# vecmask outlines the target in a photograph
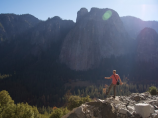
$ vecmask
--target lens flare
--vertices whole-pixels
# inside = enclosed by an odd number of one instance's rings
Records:
[[[112,11],[108,10],[109,11],[106,11],[102,17],[103,20],[108,20],[112,15]]]

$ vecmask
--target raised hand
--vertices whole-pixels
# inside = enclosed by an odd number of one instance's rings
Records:
[[[121,83],[120,81],[120,85],[123,85],[122,81]]]

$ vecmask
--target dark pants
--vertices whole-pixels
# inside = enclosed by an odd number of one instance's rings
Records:
[[[116,85],[111,83],[110,87],[109,88],[107,93],[105,94],[108,95],[112,87],[113,87],[114,96],[115,98],[116,92]]]

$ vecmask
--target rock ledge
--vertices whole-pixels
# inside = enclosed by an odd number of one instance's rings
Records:
[[[150,93],[146,92],[147,93],[134,93],[129,96],[117,96],[114,100],[111,96],[111,98],[107,98],[104,100],[99,99],[95,101],[86,103],[81,105],[80,107],[75,108],[70,112],[66,115],[61,118],[158,118],[158,96],[151,96]]]

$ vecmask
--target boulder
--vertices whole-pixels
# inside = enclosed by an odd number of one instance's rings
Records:
[[[138,103],[139,104],[135,104],[135,107],[134,105],[136,113],[140,115],[144,118],[146,118],[150,116],[150,113],[154,113],[154,109],[153,108],[150,104]]]
[[[158,106],[156,105],[154,105],[155,109],[158,110]]]
[[[76,110],[74,113],[77,114],[78,117],[84,117],[84,113],[86,112],[83,111],[84,107],[82,106],[81,106],[77,109]]]
[[[130,112],[126,109],[122,108],[119,110],[119,113],[123,114],[127,114],[127,112]]]
[[[140,96],[134,96],[133,100],[134,99],[136,101],[140,101],[141,97],[140,99]]]
[[[65,115],[61,118],[86,118],[84,114],[86,113],[82,110],[85,108],[85,105],[81,105],[80,107],[75,108],[70,112],[66,115]]]
[[[134,106],[127,106],[127,108],[132,114],[135,110]]]
[[[74,109],[66,115],[61,118],[116,118],[116,110],[113,105],[109,102],[101,103],[103,102],[94,101],[96,102],[92,102],[86,103],[82,105],[81,106]]]
[[[152,118],[158,118],[158,114],[157,113],[153,113],[155,114],[152,114]]]
[[[158,110],[154,110],[156,111],[154,112],[158,114]]]
[[[103,102],[102,103],[106,101],[104,100],[98,99],[95,101],[99,102]]]
[[[100,116],[95,114],[97,114],[97,112],[101,112],[99,114],[104,118],[104,117],[107,118],[105,117],[110,118],[115,118],[116,116],[116,110],[113,104],[110,103],[112,102],[103,102],[105,103],[97,102],[91,102],[86,104],[89,105],[93,108],[92,109],[94,118]],[[96,108],[98,109],[93,109]]]

